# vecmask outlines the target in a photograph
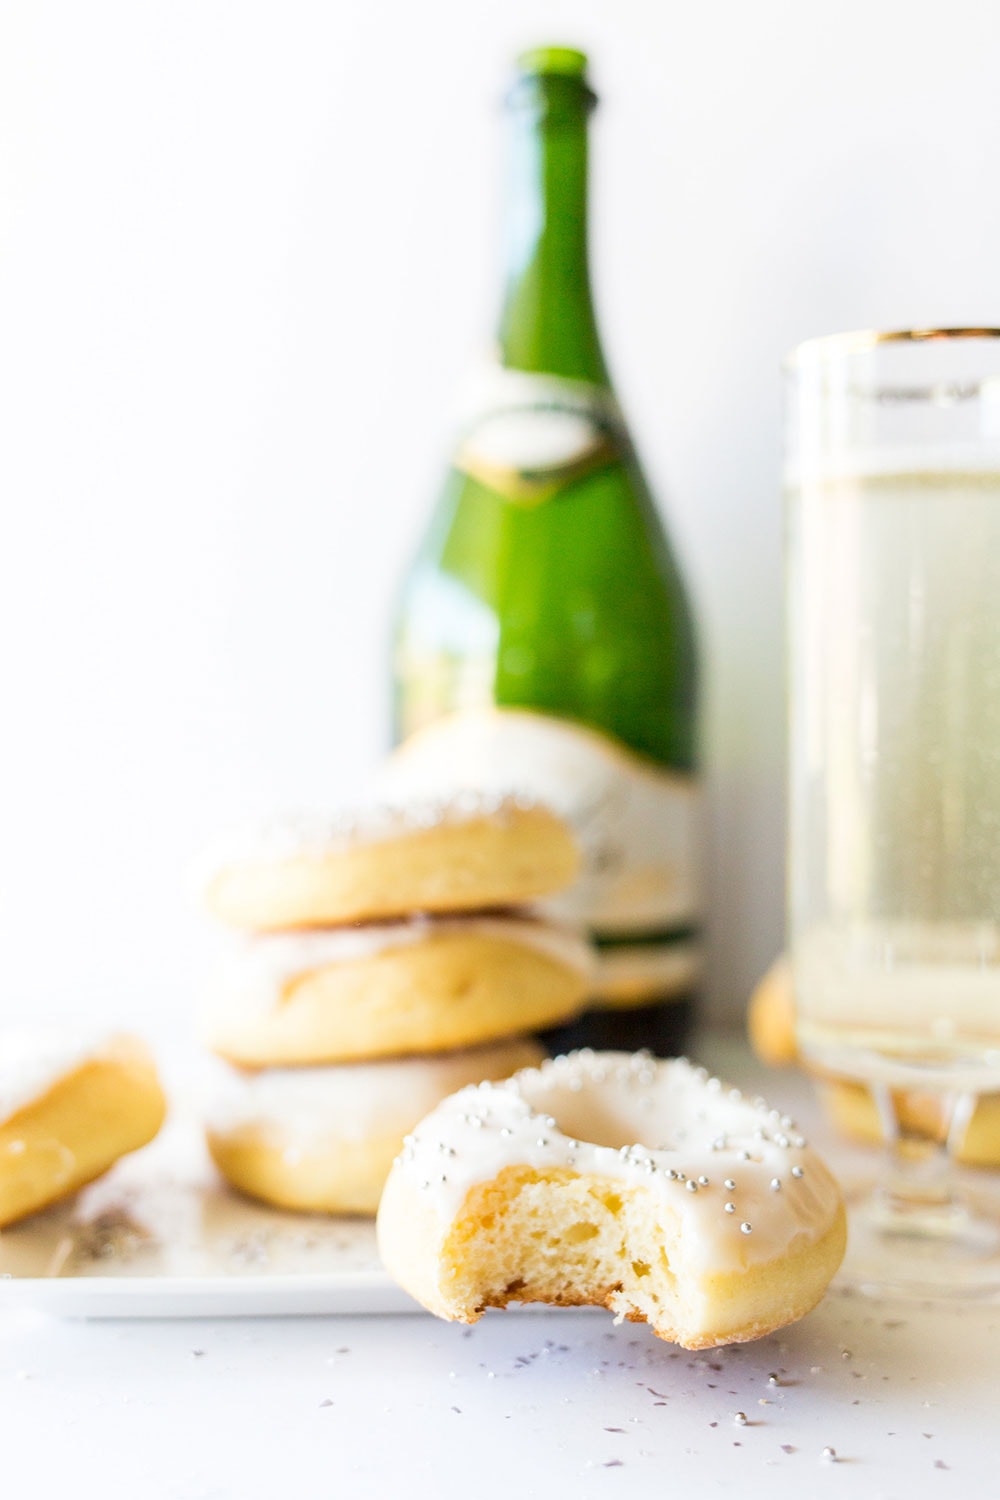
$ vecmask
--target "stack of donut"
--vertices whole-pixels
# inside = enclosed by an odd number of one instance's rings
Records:
[[[209,1151],[228,1182],[252,1196],[289,1209],[374,1214],[386,1176],[407,1132],[439,1101],[467,1083],[504,1077],[541,1059],[541,1049],[526,1034],[574,1017],[585,1002],[591,953],[579,933],[536,915],[529,903],[564,889],[576,876],[580,856],[569,828],[547,808],[519,797],[463,795],[451,801],[380,808],[331,820],[291,819],[269,825],[209,856],[200,884],[209,913],[241,933],[208,985],[201,1038],[221,1062],[207,1107]]]

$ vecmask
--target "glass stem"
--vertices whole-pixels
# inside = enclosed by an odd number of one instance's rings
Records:
[[[876,1196],[884,1233],[902,1235],[954,1234],[956,1218],[966,1214],[954,1177],[955,1149],[963,1138],[975,1103],[975,1095],[942,1092],[939,1096],[940,1120],[936,1130],[917,1133],[900,1117],[901,1094],[883,1083],[873,1087],[890,1166]]]

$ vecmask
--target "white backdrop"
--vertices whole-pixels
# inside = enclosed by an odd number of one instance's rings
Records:
[[[462,368],[489,333],[497,303],[498,101],[509,57],[522,45],[554,40],[588,47],[603,106],[594,123],[596,291],[612,368],[697,600],[709,677],[705,721],[712,800],[712,989],[715,1014],[735,1010],[782,939],[782,686],[778,364],[800,338],[851,326],[1000,322],[1000,25],[983,0],[754,0],[683,6],[655,0],[478,0],[141,3],[9,0],[0,6],[0,637],[2,644],[0,903],[4,963],[0,1016],[115,1012],[185,1028],[211,939],[183,885],[187,858],[206,838],[250,809],[339,802],[379,752],[386,736],[386,622],[393,588],[428,511],[446,448],[449,414]]]

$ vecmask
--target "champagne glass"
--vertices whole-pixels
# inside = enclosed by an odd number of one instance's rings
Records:
[[[1000,1090],[1000,329],[957,328],[843,335],[809,341],[787,360],[786,480],[789,532],[790,741],[789,923],[799,1048],[808,1065],[821,1075],[865,1083],[874,1097],[889,1150],[871,1183],[844,1182],[853,1211],[846,1275],[858,1288],[923,1297],[1000,1293],[1000,1202],[990,1173],[961,1173],[953,1158],[979,1097]]]

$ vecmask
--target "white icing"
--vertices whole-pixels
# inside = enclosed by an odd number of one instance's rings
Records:
[[[462,710],[428,725],[406,740],[375,773],[375,791],[390,798],[445,796],[465,786],[499,794],[515,792],[546,804],[573,827],[584,864],[572,889],[548,900],[547,910],[585,922],[597,930],[622,934],[650,927],[693,922],[701,913],[701,794],[695,777],[659,767],[599,731],[533,711],[493,707]]]
[[[584,974],[589,974],[593,953],[586,939],[574,928],[540,920],[499,916],[440,917],[418,916],[404,921],[250,936],[238,941],[216,970],[210,990],[213,1016],[266,1015],[279,1006],[286,987],[309,972],[362,960],[396,949],[418,945],[435,936],[474,935],[530,948]]]
[[[466,1088],[442,1102],[418,1127],[394,1165],[432,1204],[440,1223],[447,1225],[457,1216],[470,1189],[515,1163],[540,1171],[563,1168],[650,1190],[679,1218],[682,1250],[699,1274],[734,1270],[774,1258],[819,1238],[833,1223],[840,1200],[838,1186],[821,1160],[809,1149],[791,1121],[759,1100],[749,1101],[684,1060],[658,1061],[647,1054],[585,1052],[554,1059],[518,1074],[506,1084]]]
[[[235,865],[305,858],[320,858],[360,844],[375,844],[441,825],[490,818],[502,820],[537,805],[537,799],[508,790],[466,790],[448,795],[420,796],[392,801],[372,801],[358,808],[327,812],[295,812],[268,818],[220,837],[194,862],[191,874],[196,890],[203,891],[217,875]]]
[[[256,1128],[285,1144],[304,1147],[330,1141],[359,1141],[373,1136],[401,1138],[449,1093],[485,1078],[503,1078],[525,1061],[527,1043],[518,1041],[423,1057],[317,1067],[267,1069],[256,1073],[245,1073],[221,1063],[215,1065],[204,1112],[206,1126],[220,1134]]]
[[[0,1034],[0,1125],[45,1095],[62,1079],[104,1051],[110,1039],[107,1034],[53,1028],[21,1029]]]

